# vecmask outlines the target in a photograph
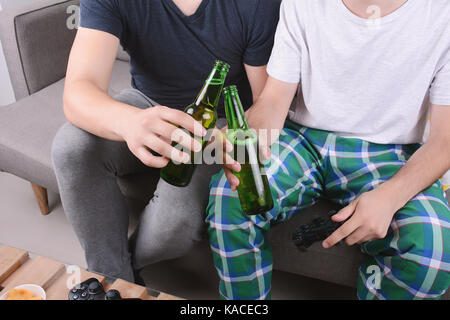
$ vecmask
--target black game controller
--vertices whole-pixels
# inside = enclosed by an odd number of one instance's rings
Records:
[[[105,292],[102,284],[95,278],[91,278],[78,285],[71,289],[68,294],[69,300],[76,300],[74,301],[81,300],[123,300],[120,294],[117,290],[110,290],[107,292]]]
[[[335,222],[330,218],[339,211],[333,210],[328,213],[329,218],[326,219],[321,217],[313,219],[311,223],[305,224],[299,227],[292,236],[292,240],[298,249],[303,252],[307,250],[313,243],[324,240],[328,237],[345,222]]]

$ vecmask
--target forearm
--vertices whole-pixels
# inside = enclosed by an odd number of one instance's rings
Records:
[[[260,96],[254,105],[246,112],[249,124],[253,129],[260,133],[260,139],[265,136],[270,138],[267,144],[269,147],[277,138],[283,128],[286,119],[292,102],[298,87],[298,84],[286,83],[269,77],[267,81],[264,89]]]
[[[259,132],[261,130],[266,130],[269,132],[272,130],[280,132],[282,129],[289,110],[290,109],[281,107],[277,108],[271,101],[264,98],[260,98],[247,112],[248,121],[251,128]]]
[[[420,192],[427,188],[443,176],[450,168],[450,143],[448,139],[438,138],[429,141],[425,144],[413,155],[402,169],[394,176],[380,187],[385,190],[387,194],[393,195],[395,206],[397,210],[401,209],[404,205]]]
[[[64,109],[66,117],[68,121],[80,128],[97,136],[114,141],[125,141],[121,133],[128,115],[139,110],[129,105],[116,101],[101,89],[91,82],[85,81],[74,81],[66,85],[64,96]]]

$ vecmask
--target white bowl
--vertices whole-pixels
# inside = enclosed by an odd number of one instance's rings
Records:
[[[22,285],[14,287],[14,289],[22,289],[27,290],[31,292],[33,292],[34,296],[43,298],[42,299],[42,300],[46,300],[46,295],[45,290],[41,287],[37,285],[31,284],[26,284]],[[1,300],[6,300],[6,298],[8,294],[8,292],[7,292],[1,296],[0,299]]]

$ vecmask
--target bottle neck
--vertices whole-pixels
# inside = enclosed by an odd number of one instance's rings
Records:
[[[225,81],[227,75],[227,71],[219,68],[214,68],[205,83],[202,89],[197,97],[195,101],[195,105],[199,106],[200,105],[205,105],[212,109],[217,108],[220,98]]]
[[[239,95],[237,91],[229,91],[225,93],[225,107],[228,125],[228,129],[236,129],[249,130],[250,128],[247,121],[241,101]]]

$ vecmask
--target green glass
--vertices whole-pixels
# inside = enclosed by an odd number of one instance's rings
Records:
[[[214,68],[207,79],[202,89],[194,102],[185,109],[185,112],[201,123],[208,130],[214,128],[218,117],[216,108],[219,102],[222,91],[230,66],[222,61],[216,61]],[[175,186],[182,187],[189,185],[196,168],[196,163],[199,163],[198,159],[202,159],[203,150],[207,144],[208,138],[196,137],[192,134],[190,135],[202,143],[202,152],[191,152],[191,158],[190,163],[186,164],[177,163],[170,161],[168,165],[161,170],[161,177],[167,182]],[[178,144],[174,142],[173,147],[179,148]]]
[[[274,205],[272,196],[269,185],[268,179],[258,152],[259,148],[257,133],[249,127],[242,105],[236,86],[231,86],[224,89],[225,103],[225,107],[228,125],[227,138],[233,145],[233,150],[230,155],[241,164],[241,172],[233,172],[240,182],[237,188],[243,212],[248,215],[255,215],[264,213],[272,209]]]

